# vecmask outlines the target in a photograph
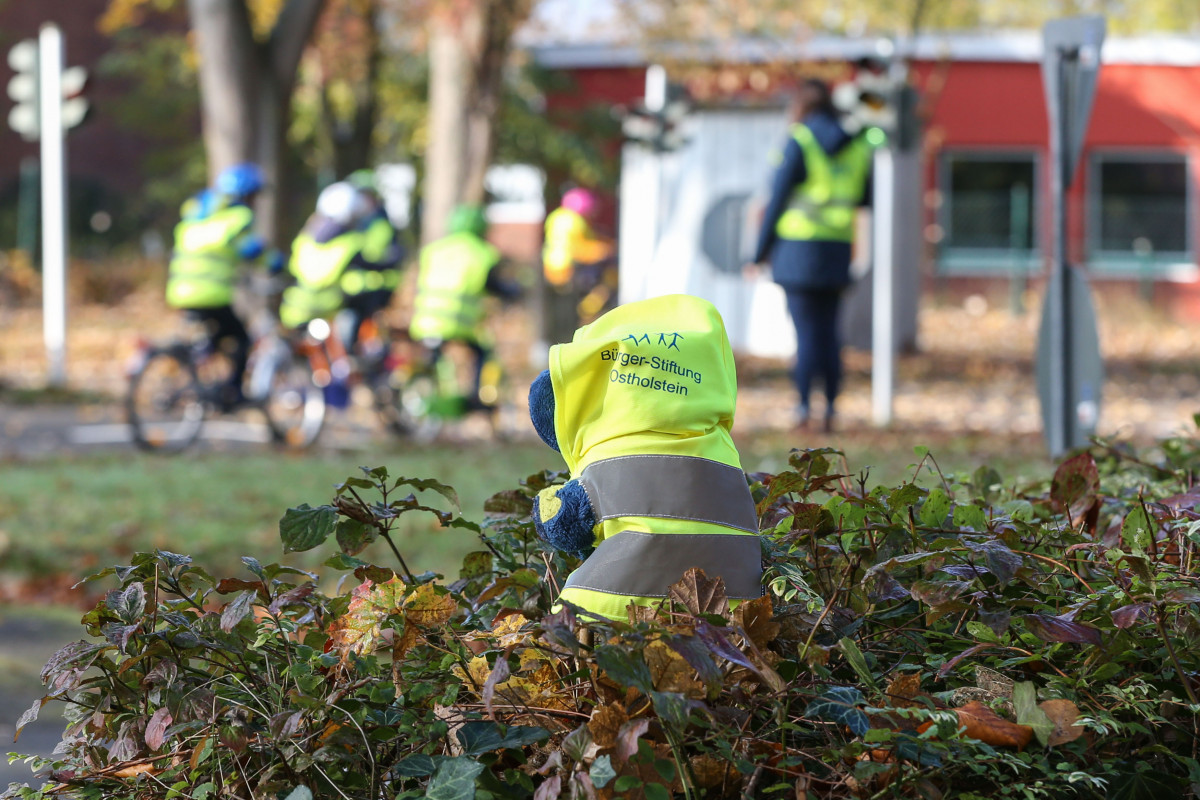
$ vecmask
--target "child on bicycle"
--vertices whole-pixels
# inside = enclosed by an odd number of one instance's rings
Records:
[[[242,387],[251,341],[245,326],[232,307],[236,279],[240,262],[247,261],[263,263],[272,275],[282,269],[283,256],[254,231],[253,200],[264,184],[263,174],[257,165],[243,162],[220,172],[212,188],[203,190],[183,204],[180,223],[175,227],[175,244],[169,267],[166,296],[169,306],[185,311],[188,316],[202,323],[214,348],[225,342],[229,343],[233,369],[220,401],[224,410],[231,410],[244,402]]]
[[[462,204],[453,211],[447,225],[448,234],[421,249],[414,307],[409,333],[413,340],[459,341],[470,348],[476,358],[472,384],[468,394],[468,404],[474,408],[490,407],[496,398],[480,398],[481,377],[485,363],[491,358],[491,350],[481,326],[484,315],[483,299],[487,293],[510,301],[521,295],[521,287],[502,277],[503,259],[499,251],[486,240],[487,222],[482,207]]]

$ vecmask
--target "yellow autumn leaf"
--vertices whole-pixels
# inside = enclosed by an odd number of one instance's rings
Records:
[[[470,689],[477,693],[481,691],[491,672],[491,668],[485,656],[478,656],[471,659],[468,663],[468,669],[464,670],[460,665],[451,666],[451,672]]]
[[[662,692],[678,692],[695,699],[702,699],[706,693],[704,685],[695,677],[695,670],[675,651],[661,641],[654,641],[644,648],[644,658],[650,670],[652,682],[655,689]]]
[[[436,586],[432,584],[423,584],[413,591],[404,602],[404,614],[408,621],[423,627],[436,627],[446,624],[457,609],[457,604],[453,597],[447,593],[439,593]]]

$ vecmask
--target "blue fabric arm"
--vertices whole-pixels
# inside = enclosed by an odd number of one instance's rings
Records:
[[[556,436],[554,423],[555,411],[555,402],[552,383],[549,370],[543,370],[531,384],[528,401],[531,420],[535,430],[544,443],[557,452],[561,452]]]
[[[786,209],[794,188],[806,179],[807,173],[801,148],[795,137],[790,137],[784,149],[782,162],[776,171],[773,181],[771,195],[764,211],[753,263],[761,263],[767,260],[776,241],[775,228],[780,217]]]
[[[537,535],[551,547],[579,558],[586,558],[594,548],[594,530],[596,523],[595,513],[580,481],[572,479],[563,485],[550,487],[541,491],[534,499],[533,518]]]

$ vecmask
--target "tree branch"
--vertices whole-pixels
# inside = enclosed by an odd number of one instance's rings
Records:
[[[286,95],[290,95],[299,62],[321,11],[325,4],[325,0],[289,0],[280,13],[269,39],[269,51],[270,67],[277,84]]]

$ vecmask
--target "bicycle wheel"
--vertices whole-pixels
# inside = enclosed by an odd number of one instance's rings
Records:
[[[131,374],[126,401],[127,417],[132,429],[134,443],[140,448],[153,451],[178,452],[192,444],[199,435],[205,415],[204,394],[194,365],[186,352],[179,348],[151,349]]]
[[[304,353],[293,350],[287,343],[279,341],[255,371],[254,385],[264,381],[266,395],[262,398],[263,408],[274,440],[292,448],[302,449],[314,444],[324,425],[326,410],[324,391],[316,385],[309,359]]]
[[[423,364],[413,368],[399,368],[384,376],[375,388],[375,401],[380,414],[393,432],[400,436],[422,442],[428,442],[435,438],[443,426],[443,420],[437,409],[439,398],[438,378],[432,364]]]

